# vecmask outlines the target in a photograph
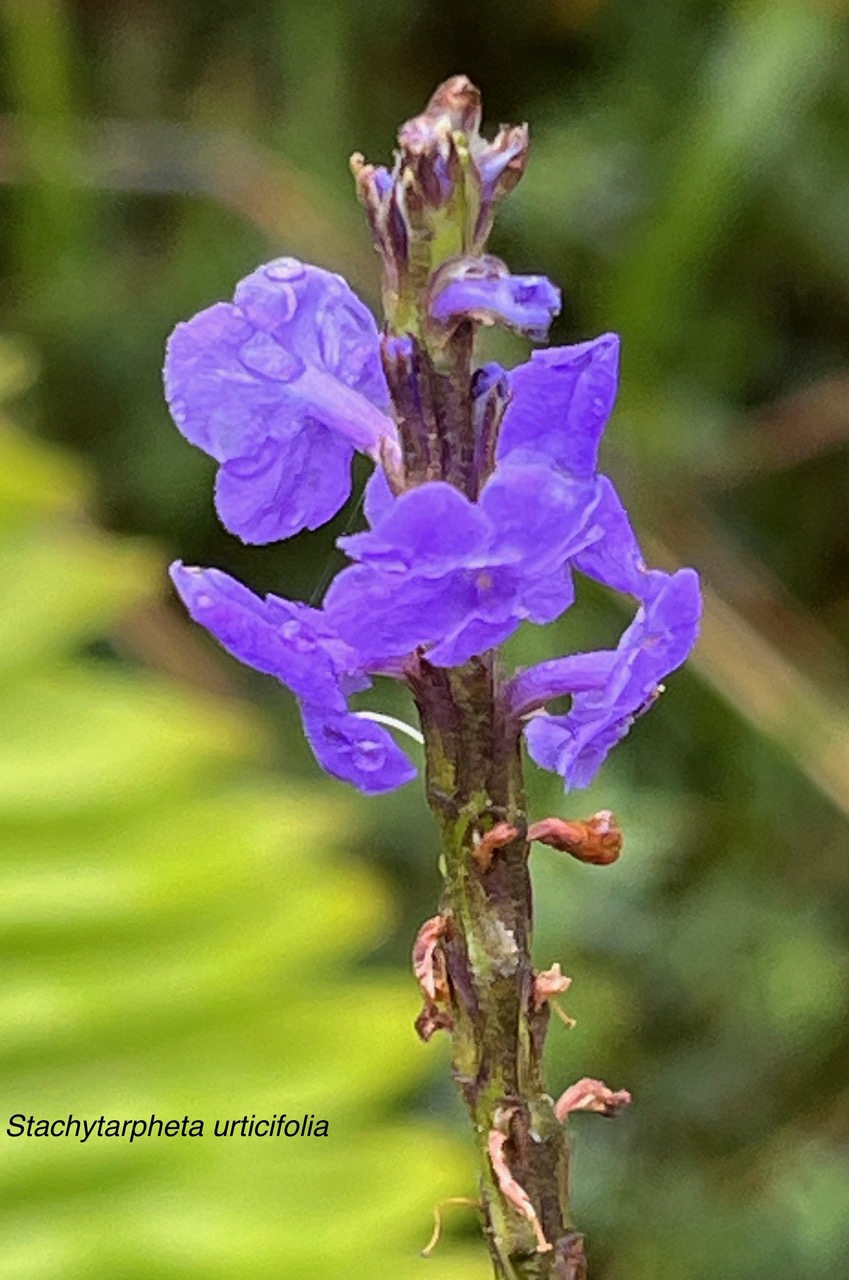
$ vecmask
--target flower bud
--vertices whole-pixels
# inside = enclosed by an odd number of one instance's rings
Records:
[[[454,76],[438,88],[422,113],[401,126],[393,170],[368,164],[357,154],[351,160],[359,197],[364,206],[384,269],[384,303],[392,331],[419,333],[424,316],[424,295],[431,276],[447,259],[482,255],[498,201],[516,185],[525,169],[528,138],[526,126],[503,126],[493,142],[480,136],[481,106],[479,90],[464,76]]]
[[[443,264],[433,278],[429,293],[429,314],[436,324],[448,329],[468,319],[480,324],[501,323],[536,341],[546,341],[548,330],[561,305],[560,291],[543,276],[512,276],[505,264],[493,256],[485,255],[453,259]]]

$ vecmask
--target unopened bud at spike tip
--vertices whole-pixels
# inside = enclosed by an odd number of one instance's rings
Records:
[[[383,261],[383,298],[392,331],[419,333],[426,313],[424,293],[434,273],[445,262],[457,256],[480,256],[484,251],[498,202],[516,185],[525,169],[528,137],[527,126],[503,126],[492,142],[480,135],[482,113],[480,92],[465,75],[456,75],[439,86],[422,112],[401,125],[393,170],[367,163],[359,153],[352,156],[351,165],[358,193],[370,223],[374,243]]]

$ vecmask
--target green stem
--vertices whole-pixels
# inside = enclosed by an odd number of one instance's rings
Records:
[[[486,1236],[497,1280],[581,1280],[586,1275],[582,1239],[571,1230],[568,1203],[568,1153],[564,1134],[544,1085],[542,1053],[549,1015],[547,1007],[535,1008],[531,957],[532,903],[527,844],[521,837],[498,849],[488,869],[475,856],[479,839],[500,822],[526,830],[525,806],[518,732],[503,709],[500,669],[492,653],[456,669],[438,669],[421,660],[410,677],[426,740],[428,801],[442,830],[445,885],[441,912],[448,923],[442,944],[450,993],[453,1076],[472,1119],[479,1163],[480,1191]],[[491,1158],[490,1136],[499,1131],[508,1135],[503,1152],[509,1172],[530,1200],[550,1250],[541,1250],[532,1221],[504,1193]]]

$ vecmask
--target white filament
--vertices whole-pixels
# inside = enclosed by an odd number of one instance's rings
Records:
[[[379,723],[398,730],[411,738],[421,745],[424,745],[424,737],[419,730],[392,716],[378,712],[368,711],[358,711],[353,713],[358,717]]]

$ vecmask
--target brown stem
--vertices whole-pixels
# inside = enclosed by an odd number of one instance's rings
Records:
[[[586,1271],[582,1238],[571,1229],[568,1205],[568,1154],[564,1134],[543,1083],[542,1051],[549,1018],[548,1006],[536,1007],[531,956],[532,905],[527,843],[521,835],[496,849],[490,860],[475,857],[481,838],[500,822],[527,831],[519,739],[504,710],[498,661],[491,654],[454,669],[439,669],[420,659],[408,675],[421,716],[426,745],[428,801],[442,830],[445,885],[441,910],[446,926],[441,942],[449,991],[453,1077],[472,1119],[477,1149],[485,1232],[497,1280],[584,1280]]]

